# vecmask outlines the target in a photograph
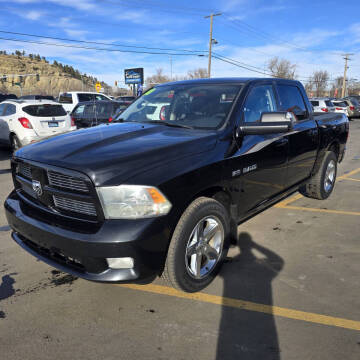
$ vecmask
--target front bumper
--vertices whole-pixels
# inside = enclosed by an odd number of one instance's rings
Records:
[[[77,229],[64,229],[57,224],[49,222],[46,214],[33,216],[26,210],[26,206],[14,190],[5,201],[5,211],[8,222],[13,231],[12,237],[20,246],[37,258],[60,270],[88,280],[104,282],[133,282],[146,283],[152,281],[162,270],[166,256],[170,235],[170,231],[165,217],[159,218],[135,220],[108,220],[103,222],[96,231],[88,233]],[[134,261],[134,267],[130,269],[110,269],[105,258],[118,258],[120,257],[132,257]]]

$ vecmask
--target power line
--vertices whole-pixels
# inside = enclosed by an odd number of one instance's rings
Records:
[[[164,48],[160,48],[141,46],[129,45],[121,44],[107,43],[94,41],[90,41],[71,39],[67,38],[55,37],[25,33],[7,31],[3,30],[0,30],[0,33],[15,35],[25,36],[39,38],[49,39],[54,40],[58,40],[71,42],[89,44],[100,45],[131,48],[146,49],[152,50],[171,51],[180,51],[192,53],[204,53],[207,51],[203,50],[198,50],[178,49]]]

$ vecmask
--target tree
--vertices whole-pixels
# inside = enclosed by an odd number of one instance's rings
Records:
[[[314,85],[315,92],[315,96],[318,97],[325,96],[325,94],[327,87],[329,79],[329,74],[327,71],[319,70],[320,71],[315,71],[311,77],[310,76],[310,81],[312,81]]]
[[[271,58],[268,64],[268,68],[271,73],[273,77],[289,79],[295,79],[296,75],[295,73],[296,71],[296,64],[293,64],[289,61],[285,59],[280,59],[277,57]]]
[[[156,68],[156,74],[151,76],[146,79],[146,83],[149,84],[158,84],[165,83],[170,81],[170,78],[167,76],[163,74],[163,70],[162,68],[158,68],[157,70]]]
[[[188,78],[190,79],[207,78],[208,76],[207,69],[205,68],[196,68],[198,69],[190,70],[188,72]]]

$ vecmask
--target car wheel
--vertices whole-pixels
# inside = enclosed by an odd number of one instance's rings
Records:
[[[322,161],[322,163],[318,171],[309,181],[306,185],[302,186],[299,190],[301,194],[307,197],[316,199],[323,200],[328,198],[332,192],[334,187],[337,173],[337,158],[334,152],[330,151],[327,151]]]
[[[199,291],[207,286],[214,278],[217,274],[226,256],[229,244],[229,236],[230,230],[228,213],[224,206],[219,202],[213,199],[204,197],[200,197],[192,202],[185,211],[181,217],[174,231],[170,244],[164,270],[162,276],[172,287],[187,292],[194,292]]]
[[[14,134],[13,134],[10,139],[11,147],[12,151],[14,152],[22,147],[22,145],[20,141],[16,135]]]

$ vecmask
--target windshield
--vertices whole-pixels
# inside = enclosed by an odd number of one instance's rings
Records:
[[[214,84],[184,84],[178,85],[159,86],[148,91],[138,99],[116,118],[116,120],[135,122],[141,122],[162,121],[169,124],[185,126],[204,129],[215,129],[221,126],[225,120],[237,95],[241,88],[241,85]]]

